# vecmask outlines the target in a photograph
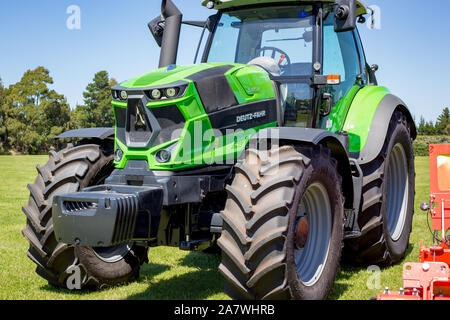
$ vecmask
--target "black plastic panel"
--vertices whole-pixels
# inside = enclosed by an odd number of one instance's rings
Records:
[[[229,108],[225,110],[210,113],[209,116],[213,129],[218,129],[225,135],[227,130],[235,130],[240,129],[245,130],[266,124],[277,121],[277,103],[275,99],[265,100],[237,106]]]
[[[159,145],[168,142],[172,140],[177,139],[181,136],[182,129],[183,129],[185,124],[185,120],[183,116],[176,105],[157,108],[152,108],[151,111],[155,117],[161,128],[161,130],[156,139],[155,145]]]
[[[206,112],[209,113],[234,106],[239,104],[224,74],[235,66],[230,65],[211,68],[197,73],[187,78],[193,80],[201,99]]]

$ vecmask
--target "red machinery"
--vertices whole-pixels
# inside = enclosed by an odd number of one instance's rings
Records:
[[[433,247],[429,248],[424,248],[422,240],[422,245],[420,251],[420,263],[406,263],[403,270],[403,277],[404,287],[397,291],[390,291],[387,287],[384,292],[377,297],[378,300],[450,300],[450,237],[446,234],[450,227],[450,145],[430,145],[430,202],[421,204],[421,209],[430,213],[432,221],[433,237]],[[437,236],[441,233],[441,237]]]

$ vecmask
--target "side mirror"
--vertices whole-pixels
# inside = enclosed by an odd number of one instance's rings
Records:
[[[159,47],[163,46],[162,45],[162,41],[165,27],[165,20],[162,16],[158,16],[148,24],[149,29]]]
[[[165,19],[161,16],[155,17],[155,19],[148,23],[148,27],[154,38],[159,47],[163,46],[162,45],[162,41],[165,28]],[[202,28],[207,28],[211,33],[218,21],[218,14],[210,16],[206,21],[183,21],[182,24]]]
[[[356,28],[357,9],[357,5],[356,0],[335,0],[335,7],[334,11],[335,17],[335,32],[338,33],[343,32],[350,31]]]

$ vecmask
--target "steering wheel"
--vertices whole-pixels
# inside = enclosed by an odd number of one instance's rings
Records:
[[[257,56],[265,56],[265,52],[267,51],[272,52],[271,56],[270,57],[275,60],[276,53],[280,53],[280,57],[279,64],[280,68],[285,69],[289,68],[291,65],[291,60],[287,53],[280,49],[275,47],[263,47],[257,51]],[[287,62],[285,63],[283,65],[283,62]],[[284,57],[283,59],[280,58]]]

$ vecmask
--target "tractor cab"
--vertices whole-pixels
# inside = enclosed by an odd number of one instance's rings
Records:
[[[269,73],[277,88],[282,112],[280,126],[331,129],[336,132],[341,129],[333,125],[333,110],[335,105],[348,94],[354,94],[356,89],[369,83],[369,75],[371,71],[366,62],[364,53],[357,29],[353,26],[342,24],[337,20],[335,12],[339,9],[337,3],[326,1],[319,1],[302,5],[297,2],[288,1],[272,2],[250,1],[244,6],[238,1],[230,1],[214,6],[209,2],[203,2],[206,7],[219,9],[218,13],[210,18],[208,24],[210,32],[201,62],[214,63],[234,63],[255,65],[264,69]],[[353,15],[364,15],[367,11],[359,2],[354,9]],[[334,75],[325,85],[319,79],[323,80],[320,75]],[[321,90],[316,90],[318,83],[322,85]],[[350,21],[355,21],[353,16]]]

